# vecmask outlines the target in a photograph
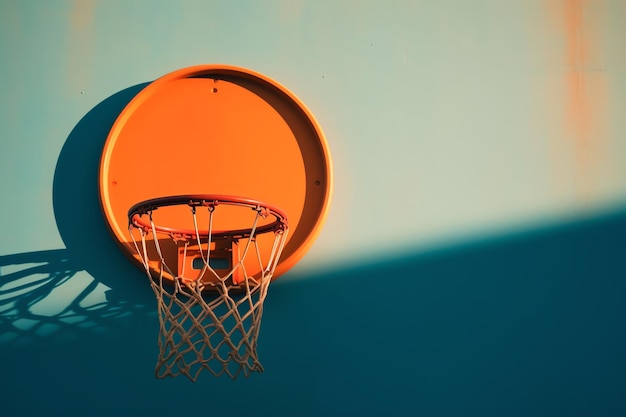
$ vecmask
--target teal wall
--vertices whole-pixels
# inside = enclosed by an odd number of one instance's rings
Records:
[[[318,415],[624,415],[626,384],[626,263],[626,139],[626,60],[623,0],[489,1],[122,1],[0,0],[0,127],[0,359],[0,415],[91,416],[198,413]],[[108,235],[98,207],[97,174],[100,153],[109,128],[125,104],[150,81],[172,70],[201,63],[222,63],[250,68],[281,82],[307,104],[324,129],[334,158],[335,194],[326,227],[305,259],[271,287],[260,340],[260,356],[267,372],[237,381],[204,376],[199,382],[154,379],[157,323],[154,298],[143,274],[127,262]]]

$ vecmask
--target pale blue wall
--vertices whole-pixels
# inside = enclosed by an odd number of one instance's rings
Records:
[[[0,405],[10,415],[177,415],[185,413],[316,415],[623,415],[626,411],[625,301],[626,169],[626,67],[625,1],[233,1],[0,1],[0,122],[4,135],[0,140]],[[272,286],[259,347],[266,373],[235,382],[205,376],[195,385],[183,380],[156,381],[153,377],[157,327],[153,296],[141,273],[128,264],[107,235],[97,202],[97,163],[107,131],[124,104],[148,82],[174,69],[201,63],[223,63],[251,68],[282,82],[308,105],[325,131],[333,155],[336,183],[332,210],[318,242],[297,268]]]

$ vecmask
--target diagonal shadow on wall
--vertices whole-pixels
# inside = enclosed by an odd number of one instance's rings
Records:
[[[155,352],[156,317],[129,321],[125,332],[83,333],[77,342],[54,346],[35,344],[25,347],[0,345],[0,351],[12,359],[3,364],[3,376],[11,393],[4,406],[5,410],[29,410],[31,416],[49,409],[63,410],[65,416],[119,414],[120,403],[130,414],[171,415],[178,402],[159,402],[153,398],[202,398],[211,392],[211,412],[242,416],[255,412],[262,415],[345,416],[415,415],[548,416],[622,416],[626,410],[626,321],[626,244],[626,211],[479,240],[400,257],[358,262],[330,272],[286,276],[272,285],[265,308],[258,351],[266,373],[235,381],[203,375],[195,385],[184,379],[154,380],[152,369]],[[78,269],[62,252],[40,254],[43,260],[57,259],[50,268],[57,274],[49,279],[60,283]],[[188,412],[206,412],[206,401],[184,403]],[[32,255],[3,257],[3,264],[34,260]],[[33,270],[9,277],[16,283],[25,274],[35,275]],[[23,365],[33,363],[32,373],[23,372]],[[30,400],[31,392],[37,392],[37,401]],[[30,299],[48,295],[47,290]]]
[[[623,415],[626,410],[626,265],[626,211],[618,211],[610,214],[557,224],[398,257],[375,261],[365,257],[361,263],[303,280],[276,283],[268,297],[261,345],[261,359],[276,356],[278,364],[266,363],[267,372],[280,366],[278,378],[288,378],[287,369],[297,369],[300,375],[306,375],[307,388],[315,391],[315,415],[536,415]]]

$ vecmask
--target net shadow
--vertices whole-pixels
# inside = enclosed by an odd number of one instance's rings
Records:
[[[121,320],[130,317],[153,315],[153,305],[127,301],[115,298],[109,289],[85,274],[79,274],[83,269],[80,263],[72,259],[68,250],[62,249],[0,256],[0,344],[7,345],[24,346],[45,340],[52,341],[72,341],[86,332],[101,332],[120,325]]]

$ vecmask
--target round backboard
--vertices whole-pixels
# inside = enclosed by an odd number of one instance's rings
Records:
[[[99,177],[100,198],[105,218],[112,235],[125,254],[140,265],[128,228],[128,210],[140,201],[178,195],[211,194],[229,195],[263,202],[279,208],[288,217],[289,233],[274,279],[284,273],[301,259],[317,236],[328,212],[332,188],[332,171],[330,153],[322,131],[309,110],[287,89],[269,78],[247,69],[221,65],[202,65],[177,70],[154,81],[141,91],[120,114],[112,128],[103,149]],[[175,214],[166,222],[188,227],[188,214]],[[163,256],[176,259],[175,248]]]

